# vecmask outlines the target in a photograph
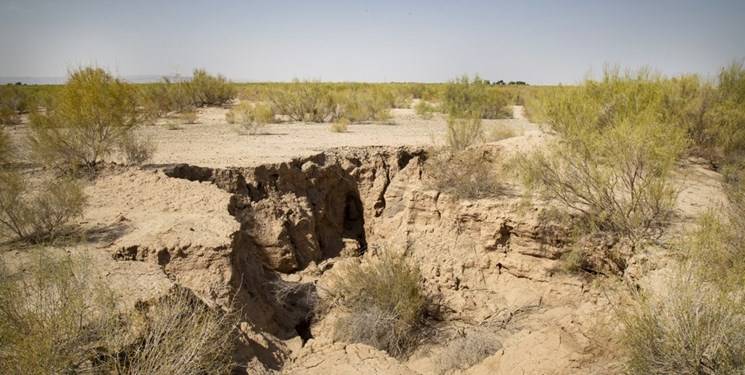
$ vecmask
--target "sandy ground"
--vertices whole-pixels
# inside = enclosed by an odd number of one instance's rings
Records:
[[[445,116],[437,115],[432,120],[424,120],[418,117],[412,109],[396,109],[392,111],[394,125],[384,124],[351,124],[347,133],[334,133],[329,130],[329,124],[301,123],[284,123],[267,125],[264,134],[257,135],[239,134],[240,126],[228,124],[225,120],[226,109],[218,108],[206,108],[199,111],[199,123],[178,125],[178,129],[170,130],[164,126],[152,126],[143,128],[140,133],[156,143],[157,149],[152,162],[158,164],[185,163],[209,167],[252,166],[268,163],[286,161],[295,157],[311,155],[333,147],[354,146],[430,145],[443,143],[446,126]],[[522,117],[522,110],[518,107],[515,113],[518,118],[505,120],[483,120],[487,137],[493,128],[510,128],[518,135],[538,129]]]

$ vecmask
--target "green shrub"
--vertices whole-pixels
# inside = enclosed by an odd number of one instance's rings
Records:
[[[742,293],[726,294],[700,280],[690,276],[690,271],[684,269],[680,273],[689,276],[678,276],[670,281],[659,294],[640,296],[633,305],[622,312],[621,319],[624,324],[623,343],[627,353],[627,372],[633,374],[742,374],[745,370],[745,312],[743,307]]]
[[[463,76],[452,81],[446,85],[441,106],[444,112],[456,118],[485,118],[492,119],[509,117],[510,113],[505,109],[508,104],[509,97],[503,92],[493,88],[489,88],[487,83],[477,76],[472,80],[467,76]]]
[[[539,151],[521,161],[523,176],[528,186],[539,190],[571,210],[581,214],[590,230],[616,234],[629,239],[634,244],[657,233],[660,226],[668,217],[675,202],[676,192],[668,178],[677,159],[687,146],[686,130],[662,122],[657,104],[661,97],[661,85],[644,73],[634,77],[608,73],[602,82],[590,81],[579,87],[557,91],[544,103],[545,117],[554,130],[560,133],[561,139],[548,147],[547,152]]]
[[[34,242],[50,241],[62,233],[73,219],[81,216],[86,202],[86,198],[80,185],[73,180],[63,179],[56,179],[52,181],[43,181],[37,190],[31,191],[19,175],[14,172],[0,172],[0,229],[4,232],[8,232],[22,240]]]
[[[341,308],[344,314],[337,322],[334,331],[335,338],[342,341],[364,343],[385,351],[394,356],[403,356],[417,345],[421,337],[428,300],[423,291],[422,280],[419,270],[407,262],[405,257],[386,252],[377,257],[367,258],[360,263],[356,262],[349,264],[338,272],[329,291],[328,302]]]
[[[54,108],[48,109],[46,114],[39,113],[32,117],[30,128],[30,139],[33,152],[37,158],[48,165],[65,170],[75,170],[82,166],[91,170],[104,158],[110,155],[116,148],[140,122],[135,88],[113,77],[102,69],[96,68],[85,68],[73,72],[56,101]]]
[[[706,135],[714,138],[716,152],[720,157],[716,160],[728,164],[742,164],[742,160],[745,160],[745,69],[742,64],[734,64],[722,70],[719,76],[719,80],[715,102],[707,113],[707,119],[713,126],[708,128]]]
[[[459,151],[463,150],[483,139],[483,128],[481,119],[477,117],[465,118],[457,118],[450,115],[447,120],[447,126],[446,141],[448,146],[454,150]]]
[[[433,118],[433,114],[436,109],[433,105],[425,101],[421,100],[414,107],[416,114],[420,117],[427,120]]]
[[[265,126],[274,121],[275,115],[272,107],[268,104],[258,103],[259,104],[244,102],[235,107],[229,112],[231,115],[226,115],[228,120],[240,125],[251,134],[259,134]]]
[[[193,73],[191,81],[183,84],[187,86],[192,96],[192,104],[196,106],[219,106],[227,104],[235,98],[237,94],[235,89],[225,77],[220,75],[215,76],[211,75],[202,69],[195,69]]]
[[[448,193],[460,198],[472,199],[501,194],[505,188],[500,180],[503,175],[496,163],[495,155],[483,150],[473,150],[455,151],[448,149],[441,149],[430,152],[424,166],[425,174],[425,182],[427,186],[438,191]]]
[[[338,94],[336,100],[340,108],[338,116],[347,118],[351,122],[378,121],[387,121],[391,119],[390,109],[393,105],[393,101],[388,92],[383,90],[367,89],[361,90],[348,90]]]
[[[33,110],[35,105],[32,95],[30,95],[29,91],[18,85],[5,85],[0,87],[0,124],[11,125],[16,125],[21,123],[21,114],[29,112]]]
[[[278,89],[273,90],[268,93],[268,98],[275,113],[286,116],[292,121],[322,122],[331,121],[335,118],[336,110],[336,105],[333,95],[327,86],[318,82],[302,82],[295,80],[290,84]]]

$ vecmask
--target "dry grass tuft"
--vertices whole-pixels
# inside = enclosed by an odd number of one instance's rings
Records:
[[[416,346],[421,340],[428,301],[423,290],[422,279],[419,270],[412,265],[402,256],[385,252],[376,257],[367,257],[363,261],[349,264],[337,273],[326,303],[341,308],[344,314],[336,323],[334,333],[335,338],[342,341],[364,343],[385,351],[394,356],[403,356]]]
[[[425,163],[426,183],[430,188],[462,198],[473,199],[502,194],[504,190],[504,184],[500,181],[504,176],[500,165],[494,160],[497,156],[486,150],[473,149],[458,151],[442,148],[444,149],[433,150]]]

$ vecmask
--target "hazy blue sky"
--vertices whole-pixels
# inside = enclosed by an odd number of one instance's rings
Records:
[[[90,64],[104,67],[121,76],[175,74],[189,75],[193,67],[203,67],[237,80],[289,80],[294,78],[365,81],[442,81],[464,73],[479,73],[486,79],[524,80],[533,83],[577,82],[589,72],[600,72],[606,64],[635,68],[646,65],[666,74],[689,72],[712,74],[723,65],[745,57],[745,0],[721,1],[648,0],[568,1],[436,1],[164,1],[0,0],[0,76],[64,76],[70,68]]]

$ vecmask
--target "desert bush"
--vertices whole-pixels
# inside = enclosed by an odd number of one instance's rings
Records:
[[[407,262],[405,257],[388,252],[384,252],[376,257],[367,257],[363,261],[349,264],[338,272],[329,291],[328,303],[342,308],[344,315],[337,320],[334,331],[335,338],[342,341],[364,343],[385,351],[394,356],[402,356],[417,345],[421,337],[428,300],[423,290],[422,279],[419,270]]]
[[[224,76],[220,75],[215,76],[210,74],[205,69],[194,69],[192,79],[184,84],[188,87],[192,97],[192,104],[196,106],[219,106],[227,104],[235,98],[237,94],[235,89],[231,84]]]
[[[745,67],[740,63],[731,65],[722,70],[719,76],[718,85],[715,95],[714,103],[710,107],[706,114],[706,120],[710,125],[704,129],[704,134],[714,139],[714,153],[719,155],[715,160],[725,164],[741,164],[745,157]]]
[[[175,287],[165,296],[154,302],[140,302],[136,311],[127,312],[119,310],[120,302],[104,282],[92,273],[89,259],[67,255],[55,256],[38,252],[31,264],[24,264],[23,271],[13,273],[0,266],[0,372],[8,374],[89,373],[146,374],[229,374],[233,367],[232,356],[234,339],[232,315],[213,311],[186,289]]]
[[[11,125],[16,125],[21,123],[21,114],[31,112],[35,107],[33,96],[24,87],[16,85],[5,85],[0,87],[0,124]]]
[[[336,112],[336,105],[333,95],[327,86],[318,82],[302,82],[295,80],[291,84],[287,85],[280,89],[271,90],[267,95],[270,102],[275,113],[286,116],[292,121],[324,122],[334,120]]]
[[[477,76],[472,80],[467,76],[463,76],[450,82],[445,88],[441,107],[445,113],[456,118],[485,118],[492,119],[509,117],[510,113],[505,109],[508,104],[509,97],[501,91],[488,87],[488,84]]]
[[[433,114],[436,110],[435,106],[425,101],[420,100],[414,107],[416,114],[420,117],[424,119],[429,119],[433,118]]]
[[[632,374],[742,374],[745,370],[745,314],[743,307],[742,293],[723,293],[715,287],[695,278],[689,270],[682,269],[677,276],[669,280],[664,290],[652,295],[642,295],[629,307],[621,311],[621,317],[624,327],[622,339],[627,353],[627,371]]]
[[[33,153],[40,160],[48,165],[65,170],[75,170],[82,166],[91,170],[105,157],[109,156],[115,149],[140,122],[137,104],[137,94],[132,86],[114,78],[102,69],[96,68],[84,68],[73,72],[56,101],[54,108],[48,109],[46,113],[38,113],[32,117],[30,128],[30,139]]]
[[[20,175],[14,172],[0,172],[0,228],[22,240],[33,242],[39,242],[52,240],[64,231],[67,225],[74,219],[81,216],[86,202],[86,198],[80,185],[75,181],[68,179],[56,179],[52,181],[44,181],[37,190],[31,191]]]
[[[116,330],[118,325],[116,304],[110,289],[103,283],[88,272],[89,264],[85,259],[65,255],[54,258],[48,254],[39,252],[33,255],[33,260],[23,267],[24,271],[12,272],[0,264],[0,372],[7,374],[42,374],[85,373],[95,369],[96,364],[92,361],[100,355],[99,348],[104,345],[107,335]]]
[[[330,127],[331,128],[329,128],[331,132],[338,133],[343,133],[348,131],[349,122],[350,121],[345,118],[341,118],[332,123]]]
[[[155,144],[151,141],[141,136],[131,134],[124,139],[120,146],[120,152],[122,153],[127,164],[134,165],[140,165],[150,160],[151,160],[156,148]]]
[[[490,151],[476,149],[460,151],[455,151],[445,148],[431,151],[424,165],[426,176],[425,182],[427,186],[438,191],[448,193],[460,198],[474,199],[492,195],[500,195],[504,189],[500,179],[502,175],[500,168],[496,163],[495,156]]]
[[[677,159],[687,146],[686,130],[662,122],[657,104],[661,97],[661,88],[645,73],[635,76],[624,76],[608,72],[602,82],[591,81],[579,87],[554,92],[544,105],[546,119],[553,129],[560,133],[561,139],[548,147],[548,151],[541,151],[523,159],[521,164],[523,175],[528,186],[544,193],[567,208],[580,214],[589,230],[615,234],[629,239],[632,245],[657,233],[660,226],[669,216],[677,193],[668,179]]]
[[[275,117],[273,109],[270,105],[261,103],[247,103],[242,103],[232,109],[229,113],[233,113],[228,119],[230,121],[232,117],[232,123],[238,124],[241,126],[251,134],[259,134],[266,125],[273,122]]]
[[[111,351],[110,366],[116,369],[116,373],[133,375],[206,374],[229,374],[234,366],[232,358],[234,346],[234,334],[235,322],[232,315],[214,311],[187,289],[175,287],[165,297],[135,313],[129,319],[129,333],[115,339],[119,343],[113,348],[124,348],[121,352]]]
[[[454,150],[458,151],[463,150],[483,139],[483,128],[481,119],[477,117],[463,118],[454,117],[452,115],[447,118],[447,126],[446,141],[448,146]]]
[[[10,162],[12,158],[13,152],[13,146],[8,135],[7,134],[4,129],[0,128],[0,166],[1,166]]]

